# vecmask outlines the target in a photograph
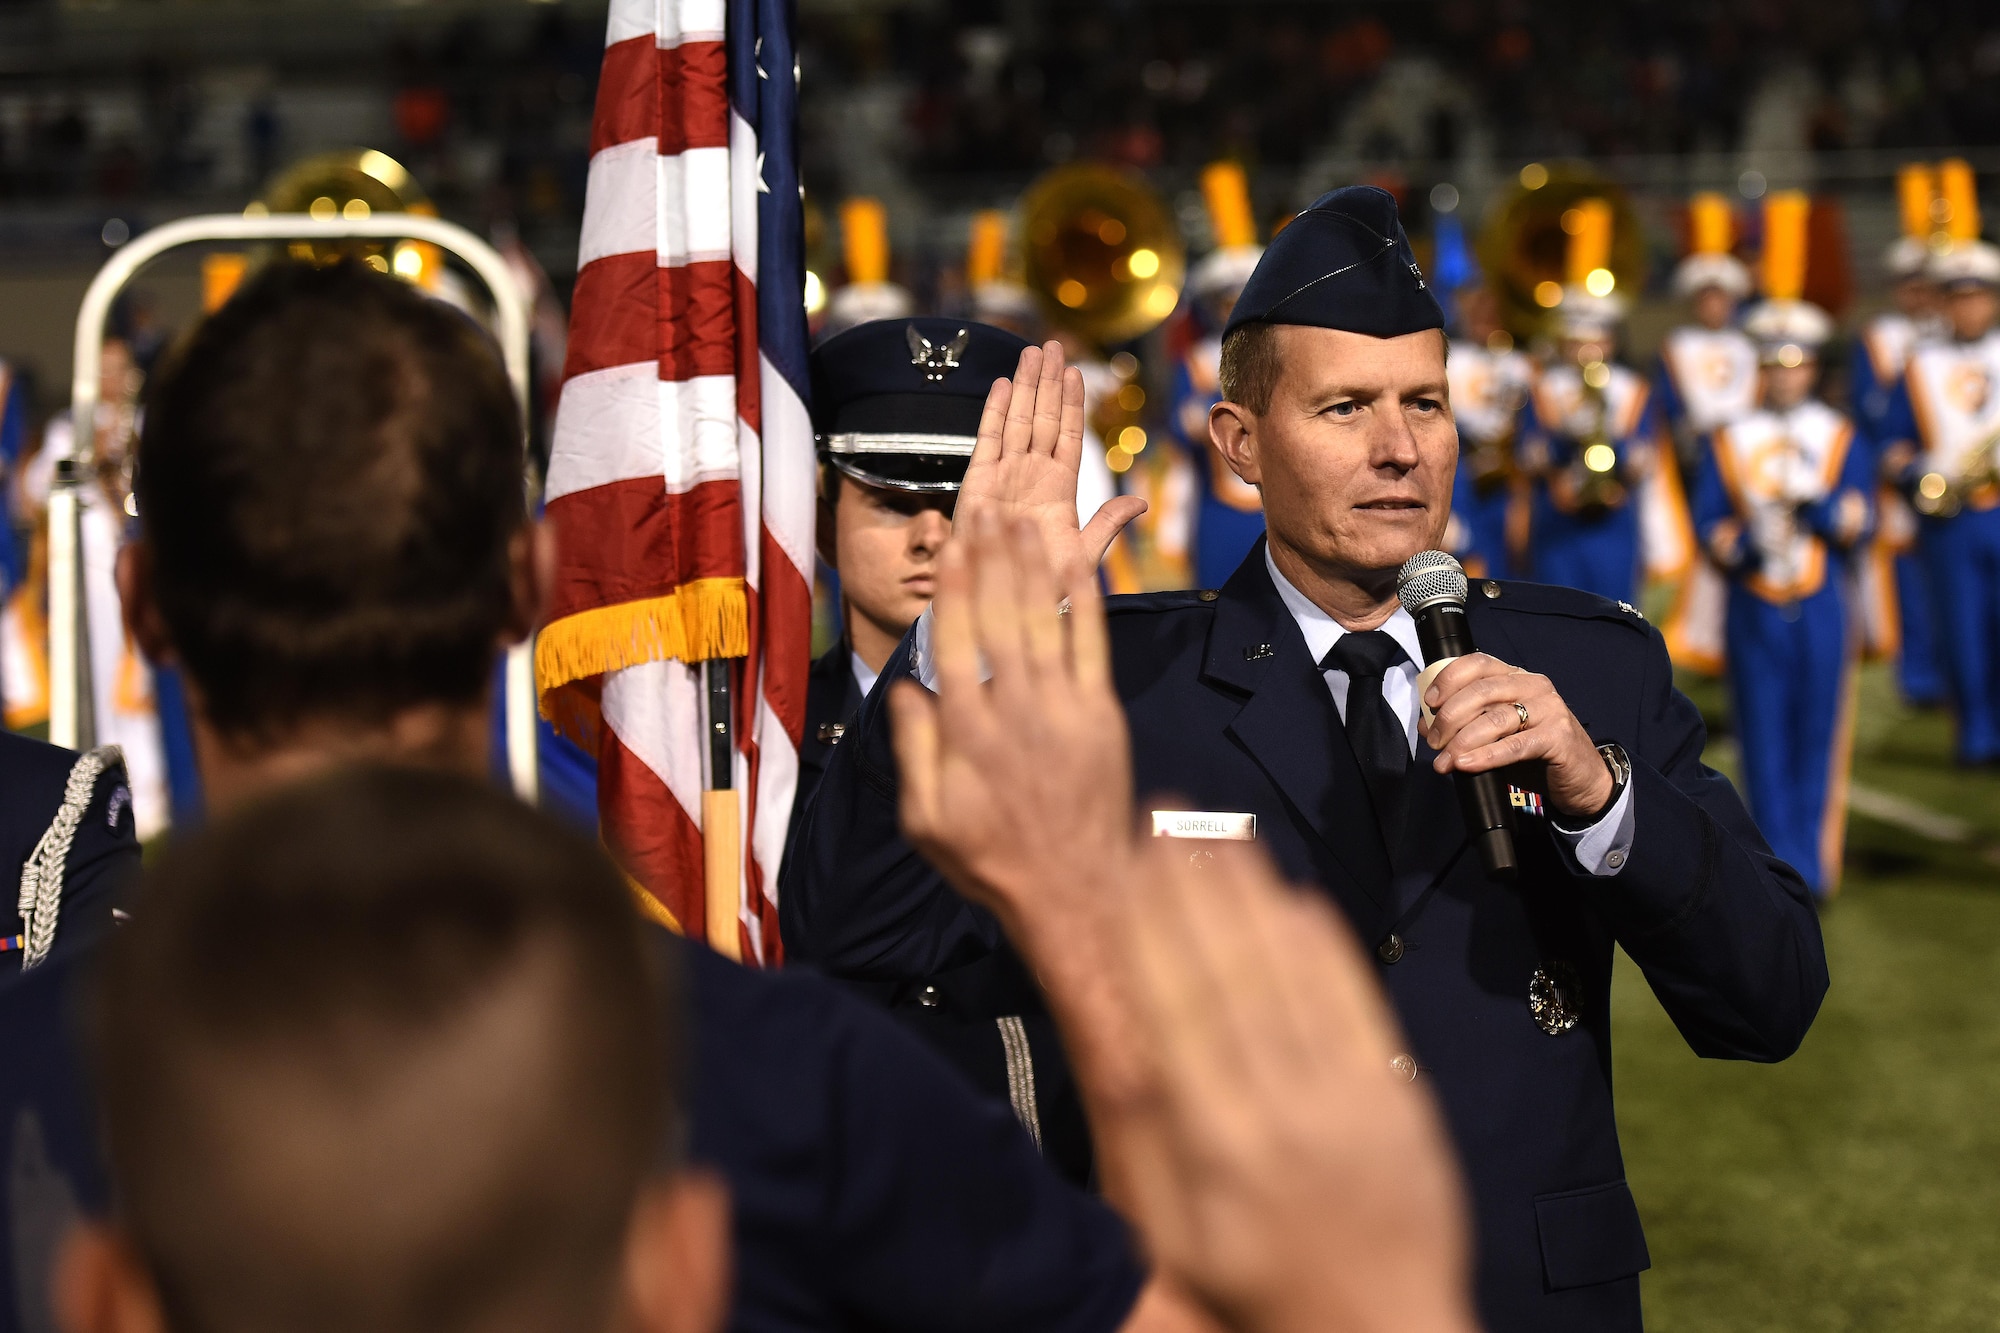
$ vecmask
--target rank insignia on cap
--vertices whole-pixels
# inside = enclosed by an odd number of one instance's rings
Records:
[[[955,336],[940,346],[919,332],[914,323],[906,326],[907,341],[911,354],[911,364],[924,368],[926,381],[939,382],[961,365],[960,359],[969,344],[970,336],[969,329],[960,329]]]
[[[996,379],[1013,376],[1027,341],[1009,331],[970,321],[918,316],[862,323],[824,340],[811,353],[813,425],[820,458],[838,472],[863,485],[907,492],[946,495],[957,492],[974,449],[988,391]]]
[[[1546,811],[1542,795],[1510,784],[1509,789],[1510,804],[1525,813],[1539,817],[1546,817]]]

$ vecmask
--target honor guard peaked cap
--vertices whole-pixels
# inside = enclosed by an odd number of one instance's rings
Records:
[[[1372,186],[1350,186],[1324,194],[1272,238],[1235,305],[1224,335],[1255,322],[1325,327],[1385,338],[1444,327],[1442,310],[1417,266],[1391,194]]]
[[[978,322],[927,317],[866,322],[832,337],[815,348],[810,357],[814,427],[820,456],[844,474],[867,485],[914,492],[956,492],[972,453],[985,401],[996,378],[1011,378],[1027,342],[1016,334]]]

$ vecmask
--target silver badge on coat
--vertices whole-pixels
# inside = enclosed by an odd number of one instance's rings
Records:
[[[1581,984],[1574,968],[1564,962],[1553,962],[1533,973],[1528,988],[1528,1003],[1531,1015],[1539,1026],[1551,1036],[1559,1036],[1576,1027],[1580,1021],[1582,1006]]]

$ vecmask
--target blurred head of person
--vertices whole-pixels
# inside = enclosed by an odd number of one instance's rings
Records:
[[[1677,266],[1674,281],[1676,293],[1688,301],[1691,313],[1699,326],[1711,330],[1720,330],[1728,325],[1738,303],[1751,294],[1752,282],[1748,268],[1731,254],[1706,252],[1690,255]]]
[[[68,1333],[245,1333],[371,1330],[375,1333],[567,1333],[590,1330],[707,1333],[727,1309],[727,1190],[679,1163],[679,1016],[669,961],[646,947],[623,880],[597,850],[479,781],[417,769],[347,768],[250,803],[173,845],[150,870],[136,918],[110,942],[91,1007],[93,1055],[113,1185],[113,1217],[72,1237],[57,1268],[56,1303]]]
[[[278,263],[263,271],[164,359],[142,433],[135,486],[141,534],[120,556],[119,585],[129,628],[149,657],[183,667],[198,757],[213,801],[261,786],[274,768],[306,771],[329,759],[386,756],[483,771],[489,746],[487,708],[497,653],[533,628],[554,579],[554,544],[525,512],[521,420],[495,347],[464,315],[356,262],[324,267]]]
[[[1495,335],[1504,332],[1497,298],[1484,282],[1477,282],[1458,289],[1454,294],[1454,298],[1460,333],[1468,340],[1481,346],[1491,346],[1496,340]],[[1504,346],[1511,346],[1512,342],[1511,337],[1504,339]]]
[[[1830,315],[1819,306],[1802,300],[1766,300],[1751,308],[1744,319],[1744,330],[1758,346],[1761,382],[1760,393],[1763,406],[1779,412],[1789,411],[1809,399],[1817,384],[1822,350],[1836,328]]]
[[[1907,318],[1917,319],[1934,313],[1938,307],[1938,291],[1927,270],[1931,256],[1929,248],[1923,238],[1905,235],[1899,238],[1889,246],[1884,255],[1884,266],[1891,280],[1891,296],[1894,309]]]
[[[1943,292],[1943,312],[1952,337],[1965,342],[1979,339],[1991,332],[2000,313],[2000,248],[1983,241],[1964,241],[1933,254],[1925,271]]]

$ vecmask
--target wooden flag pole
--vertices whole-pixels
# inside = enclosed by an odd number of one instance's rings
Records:
[[[710,787],[703,792],[702,818],[705,888],[705,933],[709,947],[733,961],[741,961],[738,923],[740,912],[740,807],[738,794],[733,788],[733,764],[731,658],[713,658],[706,663],[710,754]]]

